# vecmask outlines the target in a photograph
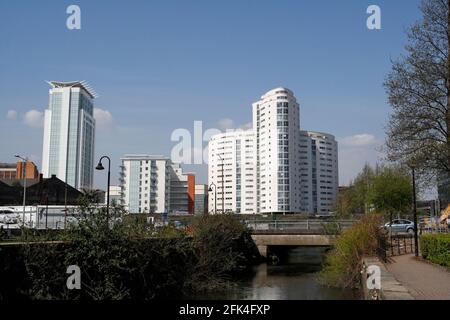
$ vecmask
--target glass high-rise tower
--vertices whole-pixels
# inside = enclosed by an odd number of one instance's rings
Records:
[[[93,112],[93,101],[97,95],[84,81],[64,82],[48,81],[51,87],[49,91],[49,106],[45,113],[42,166],[43,176],[47,178],[52,175],[56,175],[60,179],[77,189],[86,188],[91,188],[93,183],[94,156],[95,122]]]

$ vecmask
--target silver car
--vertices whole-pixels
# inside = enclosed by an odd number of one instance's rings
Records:
[[[384,228],[388,230],[390,229],[392,233],[414,233],[414,222],[404,219],[396,219],[392,221],[392,226],[389,222],[384,225]]]

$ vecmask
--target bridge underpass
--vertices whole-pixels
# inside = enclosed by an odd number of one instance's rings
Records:
[[[267,257],[269,247],[331,247],[338,235],[344,230],[350,227],[355,222],[350,220],[342,221],[302,220],[304,221],[247,221],[247,226],[252,230],[252,237],[262,257]]]
[[[273,246],[282,246],[297,247],[301,246],[314,247],[327,247],[332,246],[336,236],[330,235],[297,234],[252,234],[252,238],[256,245],[262,257],[267,257],[268,247]]]

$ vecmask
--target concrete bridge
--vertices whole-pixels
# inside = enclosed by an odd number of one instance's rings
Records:
[[[339,233],[352,225],[355,221],[348,220],[344,221],[302,220],[304,221],[246,221],[247,226],[252,230],[252,238],[257,246],[260,253],[263,257],[267,257],[268,248],[272,246],[304,246],[327,247],[332,246]]]

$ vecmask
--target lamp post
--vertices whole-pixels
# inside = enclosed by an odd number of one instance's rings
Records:
[[[418,232],[417,213],[416,193],[415,174],[415,165],[411,164],[410,163],[410,167],[412,171],[412,184],[413,200],[413,204],[414,224],[414,236],[415,252],[415,256],[418,257],[419,256],[418,239]]]
[[[108,168],[107,187],[107,225],[109,222],[109,207],[110,189],[110,173],[111,161],[109,157],[107,156],[102,156],[99,161],[98,166],[97,164],[96,170],[103,170],[105,169],[102,164],[102,160],[105,158],[108,159]]]
[[[215,184],[213,183],[212,182],[208,190],[210,192],[214,191],[212,190],[212,186],[214,186],[215,195],[214,198],[214,213],[216,216],[217,210],[217,188]]]
[[[225,197],[224,182],[224,177],[225,173],[224,168],[224,159],[219,155],[221,154],[217,154],[220,159],[222,163],[221,165],[222,167],[222,178],[221,182],[222,186],[222,214],[225,214],[224,201]]]
[[[25,158],[19,155],[15,155],[15,157],[20,159],[24,161],[23,176],[23,183],[24,187],[23,194],[23,218],[22,225],[23,227],[25,223],[25,219],[26,201],[26,165],[28,161],[28,159],[27,157]]]
[[[64,228],[66,228],[67,216],[67,181],[65,181],[65,198],[64,203],[65,201],[64,217]]]

